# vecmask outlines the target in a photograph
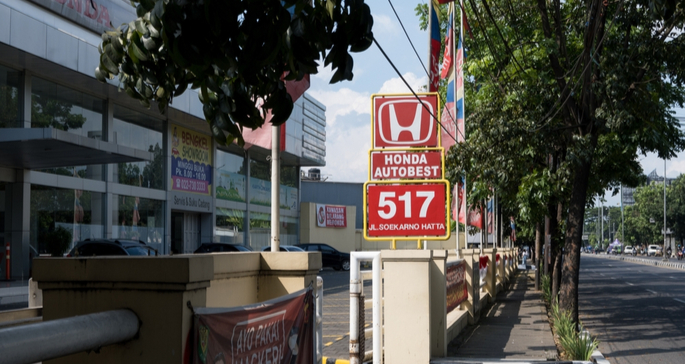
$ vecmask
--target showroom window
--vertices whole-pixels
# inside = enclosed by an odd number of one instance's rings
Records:
[[[19,87],[20,72],[4,67],[0,65],[0,128],[13,128],[24,127],[20,124],[19,115]]]
[[[266,206],[271,206],[271,198],[270,165],[265,162],[258,161],[250,159],[250,203],[255,205]],[[299,200],[298,193],[298,174],[299,168],[295,166],[281,166],[280,182],[280,208],[295,213],[298,209]]]
[[[113,238],[140,240],[154,248],[161,254],[164,238],[164,201],[138,197],[119,195],[113,195],[112,202],[112,234]]]
[[[164,189],[165,185],[163,142],[162,121],[117,105],[114,106],[113,141],[117,144],[153,153],[153,161],[122,163],[113,165],[114,182],[135,186],[158,189]]]
[[[246,202],[246,180],[244,168],[244,157],[219,150],[217,150],[216,166],[216,198],[219,199],[240,202]]]
[[[74,246],[75,242],[89,238],[102,238],[104,234],[103,194],[99,193],[72,189],[65,189],[36,185],[31,185],[30,217],[30,241],[33,248],[40,254],[46,254],[59,255],[67,253]]]
[[[233,209],[217,208],[216,213],[215,242],[235,244],[243,244],[244,240],[244,227],[245,211],[237,210]]]

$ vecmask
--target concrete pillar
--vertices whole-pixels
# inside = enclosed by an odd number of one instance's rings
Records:
[[[431,356],[442,357],[446,356],[446,304],[444,271],[447,252],[434,250],[385,250],[381,252],[384,265],[384,332],[385,362],[394,363],[429,364]]]
[[[30,248],[30,219],[31,193],[30,174],[30,170],[16,170],[15,183],[8,183],[6,186],[6,203],[5,207],[11,223],[6,226],[6,241],[2,242],[2,254],[5,255],[5,243],[10,242],[10,260],[11,264],[10,271],[11,279],[20,280],[28,280],[31,266],[31,257],[35,257],[36,253]],[[4,275],[4,265],[2,270]]]
[[[468,299],[461,304],[469,313],[469,319],[468,317],[469,324],[473,324],[478,321],[480,306],[479,308],[480,298],[480,283],[479,260],[479,249],[463,249],[461,252],[466,265],[466,280],[468,296]]]
[[[77,259],[65,258],[39,258],[34,260],[34,277],[43,293],[43,320],[48,321],[67,317],[124,308],[131,309],[141,321],[139,336],[134,340],[101,348],[99,352],[81,353],[45,362],[50,363],[182,363],[193,316],[192,307],[206,307],[206,290],[214,274],[213,259],[211,255],[189,255],[156,258],[124,257],[106,257]]]
[[[496,298],[497,293],[496,278],[496,256],[497,248],[491,249],[484,249],[484,255],[488,255],[488,264],[486,276],[485,287],[485,292],[490,295],[489,302],[494,302]]]

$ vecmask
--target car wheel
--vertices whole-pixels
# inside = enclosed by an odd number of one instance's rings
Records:
[[[344,260],[341,266],[342,270],[347,271],[351,270],[350,269],[350,264],[349,260]]]

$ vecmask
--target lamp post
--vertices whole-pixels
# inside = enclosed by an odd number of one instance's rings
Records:
[[[667,225],[666,218],[666,159],[664,159],[664,173],[663,186],[664,206],[664,210],[663,214],[664,222],[663,232],[664,236],[663,255],[663,261],[668,261],[669,259],[667,252],[666,246],[667,242],[667,230],[666,223]]]

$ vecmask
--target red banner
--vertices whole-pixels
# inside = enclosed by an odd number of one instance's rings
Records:
[[[446,288],[447,310],[448,313],[454,309],[462,302],[468,298],[468,294],[465,276],[466,265],[464,260],[457,263],[448,264],[446,270]]]
[[[308,289],[273,300],[253,305],[233,308],[195,308],[193,364],[206,364],[227,363],[240,364],[244,363],[305,364],[313,363],[314,307],[312,290]]]

